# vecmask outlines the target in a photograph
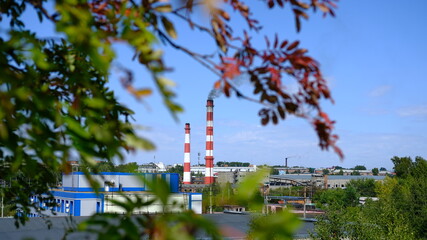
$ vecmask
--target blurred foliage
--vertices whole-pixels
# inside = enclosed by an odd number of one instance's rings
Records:
[[[297,216],[289,211],[285,210],[277,213],[265,215],[263,214],[253,215],[251,220],[249,224],[250,226],[250,230],[248,235],[248,239],[269,239],[273,240],[286,239],[293,239],[295,230],[300,226],[300,222]]]
[[[229,97],[233,92],[237,97],[261,103],[263,107],[258,114],[263,125],[270,122],[275,124],[291,115],[306,119],[311,123],[319,138],[319,146],[323,149],[331,148],[342,158],[343,154],[336,144],[338,136],[333,133],[334,123],[320,106],[321,99],[332,100],[330,92],[316,60],[307,55],[307,50],[299,47],[299,41],[279,40],[277,35],[266,39],[266,49],[258,49],[253,46],[248,31],[258,32],[261,28],[259,21],[253,18],[249,6],[239,0],[223,1],[228,7],[209,1],[204,2],[185,0],[175,2],[152,0],[143,0],[138,3],[130,0],[91,1],[79,0],[69,0],[50,2],[46,0],[24,1],[0,0],[0,70],[0,177],[9,184],[1,189],[1,195],[15,212],[16,224],[24,224],[32,209],[43,215],[39,206],[29,199],[33,195],[52,208],[55,204],[49,190],[58,186],[60,173],[68,174],[73,170],[69,160],[79,160],[80,167],[93,189],[99,189],[100,183],[90,175],[109,169],[116,160],[123,161],[123,151],[150,150],[155,148],[151,142],[137,135],[133,125],[129,121],[134,113],[117,100],[115,93],[108,87],[109,75],[114,66],[122,76],[119,81],[127,91],[138,100],[142,101],[153,93],[152,89],[145,87],[136,87],[133,70],[113,62],[116,58],[115,43],[125,44],[134,51],[133,59],[141,64],[152,79],[166,107],[175,119],[183,109],[175,100],[174,82],[166,78],[165,73],[171,69],[165,64],[161,44],[168,45],[186,54],[216,74],[219,80],[213,85]],[[148,236],[155,239],[189,238],[193,231],[182,231],[201,227],[216,236],[210,224],[189,212],[176,215],[167,214],[150,217],[130,218],[129,214],[135,207],[150,203],[129,200],[122,205],[128,214],[122,215],[110,214],[96,215],[79,228],[98,233],[100,238],[136,238]],[[177,19],[211,37],[217,47],[215,54],[205,56],[175,42],[179,35],[175,27]],[[308,19],[307,11],[319,9],[325,16],[334,16],[335,3],[331,0],[309,0],[305,2],[282,0],[270,0],[265,2],[269,8],[282,8],[286,1],[295,19],[297,32],[301,27],[301,18]],[[262,178],[260,174],[241,183],[236,195],[238,201],[247,204],[252,210],[261,207],[262,198],[257,187]],[[36,29],[29,29],[24,23],[37,19],[24,19],[28,11],[35,11],[42,28],[46,22],[53,25],[58,36],[39,37]],[[244,95],[233,83],[234,77],[244,73],[248,74],[257,99]],[[229,22],[231,15],[226,12],[231,9],[243,19],[248,27],[235,35]],[[167,203],[166,186],[159,181],[151,187],[161,203]],[[206,27],[192,20],[193,13],[206,11],[210,21]],[[290,93],[282,84],[281,78],[293,78],[299,89],[297,93]],[[124,171],[134,171],[134,164],[122,165]],[[148,235],[141,234],[139,226],[145,226]],[[109,219],[116,219],[117,226],[110,224]],[[92,224],[101,227],[93,229]]]
[[[170,199],[169,187],[166,181],[162,179],[157,179],[154,181],[148,181],[141,176],[141,180],[152,190],[152,194],[148,200],[142,195],[135,194],[129,195],[124,192],[117,192],[114,199],[107,200],[121,208],[120,213],[108,213],[96,214],[79,224],[68,229],[67,235],[74,232],[85,232],[94,234],[99,239],[192,239],[199,234],[214,239],[220,239],[221,237],[217,228],[209,221],[202,216],[186,209],[186,204],[180,205]],[[160,205],[162,209],[158,214],[154,214],[140,213],[144,207],[148,207],[153,204]]]

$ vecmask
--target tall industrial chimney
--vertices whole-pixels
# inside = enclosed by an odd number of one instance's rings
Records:
[[[184,153],[184,167],[183,184],[191,184],[190,162],[190,125],[191,124],[187,123],[185,125],[185,134]]]
[[[205,172],[205,184],[212,184],[214,183],[213,170],[214,163],[213,150],[213,110],[214,104],[212,99],[208,99],[207,102],[207,116],[206,137],[206,150],[205,163],[206,167]]]

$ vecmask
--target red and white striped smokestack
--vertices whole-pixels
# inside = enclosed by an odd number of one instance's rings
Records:
[[[185,134],[184,153],[184,167],[183,184],[191,184],[190,162],[190,125],[191,124],[187,123],[185,125]]]
[[[208,99],[207,102],[207,116],[206,137],[206,151],[205,162],[206,166],[205,173],[205,184],[214,184],[213,169],[214,164],[213,149],[213,110],[214,104],[212,99]]]

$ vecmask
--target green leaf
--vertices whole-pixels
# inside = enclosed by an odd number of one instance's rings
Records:
[[[260,189],[263,189],[263,184],[264,186],[263,180],[268,176],[270,171],[266,168],[262,168],[256,172],[247,176],[240,184],[237,189],[237,198],[241,203],[245,205],[249,205],[250,209],[260,211],[263,205],[263,196],[262,198],[263,193],[260,192]]]
[[[159,84],[164,85],[162,86],[175,87],[176,85],[177,84],[173,81],[167,78],[163,77],[158,77],[158,80]]]
[[[80,123],[73,119],[69,117],[68,117],[64,119],[64,120],[67,125],[68,130],[72,131],[74,133],[79,136],[83,138],[88,139],[90,138],[90,134],[82,127]]]
[[[170,193],[170,187],[168,183],[164,180],[161,178],[155,178],[157,179],[148,180],[146,179],[144,180],[149,189],[154,193],[164,206],[166,206],[168,202],[168,200]]]
[[[286,210],[275,214],[254,216],[250,223],[250,228],[249,235],[250,239],[293,239],[294,234],[295,230],[299,227],[300,223],[297,216]]]
[[[175,39],[177,38],[177,34],[173,24],[165,17],[162,16],[161,19],[163,25],[165,29],[169,36]]]
[[[163,5],[155,7],[154,10],[156,11],[165,13],[173,11],[172,10],[172,6],[169,4],[165,4],[167,5]]]
[[[126,136],[125,134],[125,141],[127,145],[138,149],[149,150],[154,150],[155,148],[154,144],[147,140],[139,137],[135,135],[131,134],[127,134]]]
[[[106,105],[106,103],[104,99],[100,98],[85,98],[83,101],[87,106],[92,108],[99,109],[104,109]]]

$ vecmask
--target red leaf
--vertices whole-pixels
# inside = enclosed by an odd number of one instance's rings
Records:
[[[287,46],[289,47],[285,50],[289,51],[297,47],[299,43],[299,41],[297,41],[293,42],[290,46]]]
[[[287,39],[286,41],[285,39],[281,44],[280,48],[284,48],[288,43]]]
[[[278,43],[278,39],[277,32],[275,36],[274,48],[277,48]]]
[[[270,44],[269,40],[267,36],[265,36],[265,40],[266,42],[267,48],[270,48]]]

